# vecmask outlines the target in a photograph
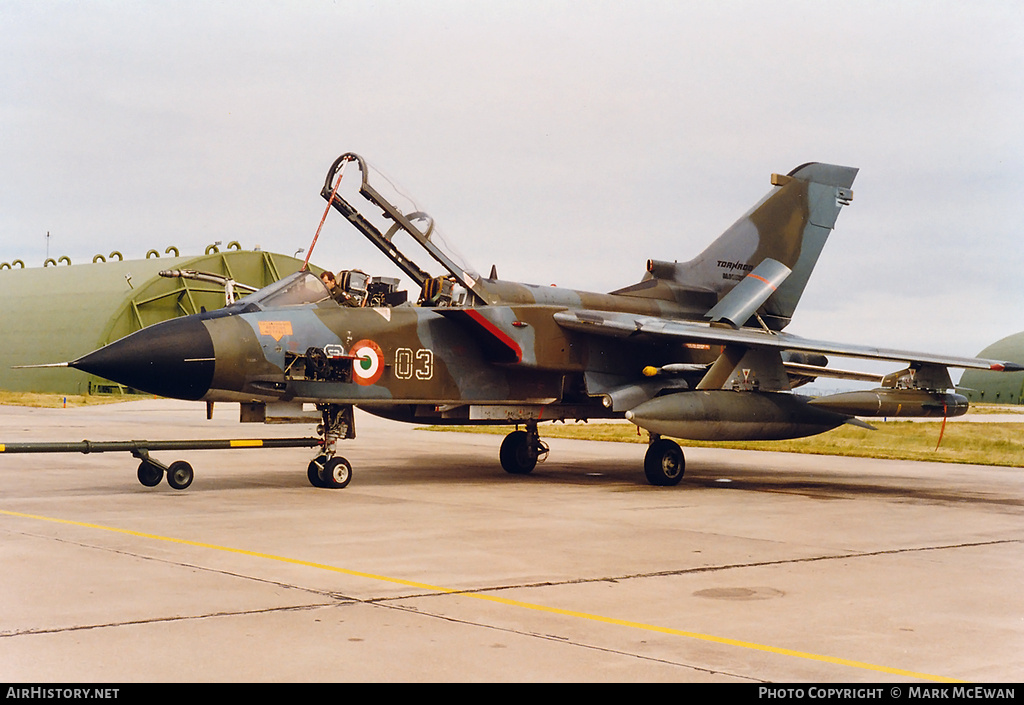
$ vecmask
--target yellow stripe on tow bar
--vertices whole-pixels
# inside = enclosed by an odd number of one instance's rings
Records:
[[[264,441],[257,439],[251,440],[230,440],[230,447],[234,448],[237,447],[262,447]]]

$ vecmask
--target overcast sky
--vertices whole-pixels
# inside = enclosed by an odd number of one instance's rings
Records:
[[[770,189],[769,176],[812,160],[860,167],[853,203],[842,214],[788,331],[811,337],[968,355],[1024,327],[1024,259],[1020,229],[1024,218],[1024,4],[1017,1],[927,2],[613,2],[331,1],[281,2],[66,2],[2,0],[0,4],[0,260],[40,266],[47,253],[81,263],[118,249],[130,260],[171,245],[197,255],[217,240],[289,254],[307,247],[325,209],[319,191],[332,160],[354,150],[403,185],[479,272],[496,263],[501,278],[607,292],[640,280],[646,258],[689,260]],[[312,261],[332,269],[360,267],[378,275],[397,271],[339,217],[329,217]]]

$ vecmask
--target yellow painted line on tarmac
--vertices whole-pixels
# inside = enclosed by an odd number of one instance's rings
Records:
[[[259,552],[83,522],[4,510],[0,510],[1,515],[81,527],[194,547],[203,548],[311,568],[435,592],[450,594],[458,593],[467,597],[518,608],[590,621],[742,648],[780,655],[922,680],[952,683],[965,681],[842,658],[828,656],[723,637],[564,609],[504,598],[483,593],[470,592],[338,567],[330,565]]]
[[[107,526],[57,518],[0,510],[0,514],[17,517],[88,528],[131,536],[208,549],[324,570],[348,575],[434,591],[450,592],[458,592],[457,590],[440,588],[435,586],[331,566],[329,565],[258,552],[170,537]]]

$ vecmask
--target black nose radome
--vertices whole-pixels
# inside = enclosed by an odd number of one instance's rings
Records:
[[[71,362],[72,367],[142,391],[165,397],[193,400],[201,399],[209,389],[214,370],[214,349],[211,337],[202,322],[192,315],[162,322],[145,328]]]

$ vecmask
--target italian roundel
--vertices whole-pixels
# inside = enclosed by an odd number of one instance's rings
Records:
[[[350,349],[350,354],[354,357],[353,364],[353,378],[356,383],[365,386],[374,385],[381,377],[384,370],[384,360],[381,348],[374,342],[370,340],[362,340],[353,344]]]

